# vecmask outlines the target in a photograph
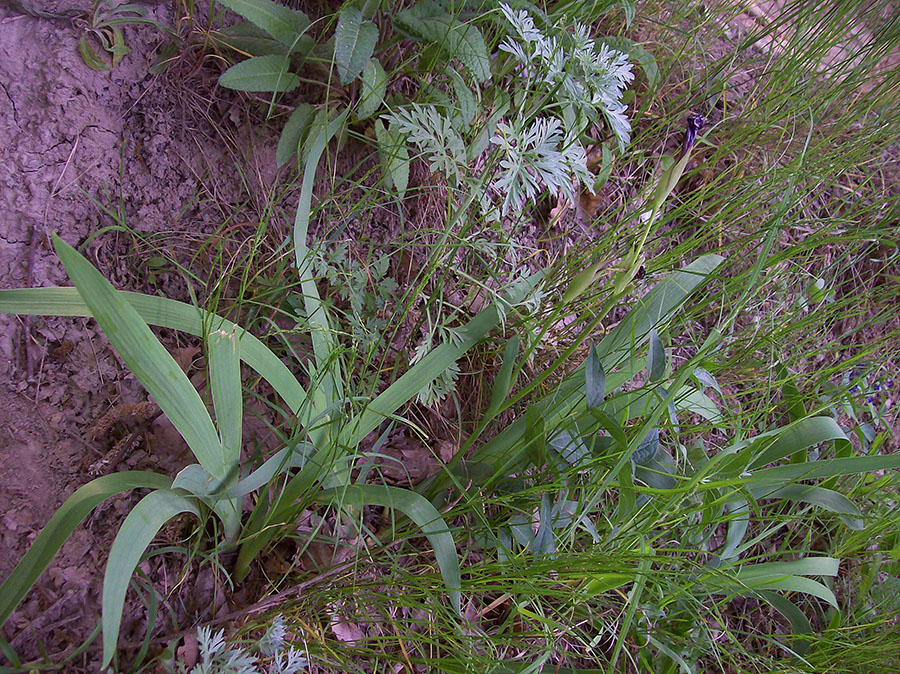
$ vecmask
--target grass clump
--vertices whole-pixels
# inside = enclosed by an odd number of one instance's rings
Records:
[[[880,66],[896,56],[898,33],[868,2],[832,8],[794,1],[776,17],[743,16],[737,9],[598,3],[416,3],[393,12],[377,3],[352,3],[318,19],[270,2],[227,3],[248,21],[220,31],[222,49],[244,54],[218,80],[234,90],[269,93],[266,115],[282,100],[293,108],[279,142],[278,163],[298,162],[293,224],[258,276],[241,275],[235,302],[266,345],[235,328],[233,357],[216,340],[220,316],[176,325],[204,338],[211,363],[230,384],[212,387],[214,450],[233,450],[222,462],[201,446],[198,466],[153,483],[205,523],[218,517],[225,535],[212,539],[198,526],[193,544],[222,559],[232,579],[261,579],[263,595],[305,572],[305,592],[275,594],[229,627],[264,631],[272,606],[286,617],[275,625],[304,643],[307,671],[742,671],[860,671],[897,662],[897,466],[894,399],[900,320],[895,307],[898,195],[885,154],[897,152],[896,73]],[[241,373],[240,357],[271,385],[269,422],[283,440],[278,452],[253,461],[239,451],[242,396],[266,396]],[[202,627],[200,668],[256,672],[254,662]],[[52,296],[4,294],[4,311],[43,312]],[[317,73],[325,98],[292,98],[306,67]],[[262,563],[288,547],[291,568],[267,577]],[[115,651],[104,606],[105,665]],[[23,580],[3,605],[7,615],[28,588]],[[351,170],[322,172],[355,152]],[[103,285],[103,296],[125,304],[124,295]],[[93,314],[90,295],[75,279],[79,295]],[[396,234],[375,240],[377,224]]]

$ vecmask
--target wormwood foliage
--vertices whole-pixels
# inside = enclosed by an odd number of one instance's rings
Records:
[[[201,626],[197,633],[198,640],[199,662],[190,669],[181,662],[167,668],[173,674],[300,674],[305,671],[308,664],[303,652],[292,646],[284,650],[286,632],[283,617],[279,614],[256,645],[260,653],[268,661],[266,665],[258,663],[258,659],[241,648],[230,645],[226,642],[224,629],[214,633],[208,626]]]
[[[489,141],[503,150],[499,164],[502,170],[490,184],[490,188],[501,195],[502,201],[500,212],[502,216],[521,211],[526,203],[534,202],[545,189],[574,203],[576,191],[572,176],[583,186],[590,188],[593,183],[593,177],[588,170],[586,153],[582,145],[573,139],[565,137],[561,120],[553,118],[537,118],[527,127],[517,125],[512,127],[503,122],[498,123],[498,132]]]
[[[511,27],[511,35],[500,43],[500,49],[512,55],[522,67],[528,82],[525,86],[537,86],[549,95],[563,115],[573,117],[568,132],[580,132],[597,112],[601,112],[613,131],[621,151],[630,142],[631,124],[625,115],[627,108],[622,102],[625,89],[634,77],[631,66],[625,54],[602,44],[597,48],[590,36],[588,26],[575,22],[571,34],[557,24],[549,34],[537,28],[531,15],[525,10],[515,10],[505,3],[500,3],[500,8]]]

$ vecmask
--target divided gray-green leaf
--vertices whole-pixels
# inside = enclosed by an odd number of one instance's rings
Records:
[[[654,90],[659,82],[659,69],[655,57],[638,44],[628,38],[611,36],[602,38],[600,42],[605,44],[612,48],[625,53],[640,65],[647,79],[650,88]]]

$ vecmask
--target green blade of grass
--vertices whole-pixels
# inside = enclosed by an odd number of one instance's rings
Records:
[[[64,502],[43,528],[26,553],[0,587],[0,625],[4,624],[18,604],[36,581],[74,530],[96,506],[111,496],[126,491],[140,488],[163,489],[171,486],[171,478],[151,472],[128,471],[100,477],[81,487]]]
[[[482,339],[500,322],[500,313],[494,304],[480,312],[459,331],[460,337],[458,343],[445,343],[433,349],[420,361],[371,402],[360,416],[346,427],[341,435],[341,442],[350,446],[355,446],[382,422],[408,402],[423,388],[437,377]],[[503,302],[514,306],[520,303],[544,278],[543,272],[536,272],[504,293]]]
[[[103,647],[102,670],[107,667],[115,654],[124,603],[130,579],[142,556],[162,526],[172,518],[184,512],[190,512],[199,518],[200,514],[195,504],[177,491],[169,489],[160,489],[147,495],[132,509],[119,529],[110,552],[104,577],[102,603]]]

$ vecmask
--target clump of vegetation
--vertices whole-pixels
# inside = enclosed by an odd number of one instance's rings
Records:
[[[267,94],[265,113],[288,106],[275,161],[298,171],[289,267],[265,292],[273,318],[259,338],[207,308],[115,290],[89,262],[58,237],[53,241],[75,288],[0,290],[0,310],[13,313],[93,316],[127,365],[180,432],[198,461],[174,476],[124,472],[90,481],[65,502],[0,589],[0,620],[7,619],[74,528],[104,498],[127,489],[152,488],[124,520],[107,562],[103,600],[103,667],[115,662],[123,602],[135,568],[165,521],[187,512],[196,519],[190,542],[239,584],[278,546],[348,548],[356,563],[332,566],[305,592],[280,595],[277,618],[259,645],[270,672],[330,670],[541,671],[859,671],[900,658],[896,607],[887,598],[900,572],[893,389],[898,358],[896,187],[886,188],[879,153],[897,147],[897,113],[889,99],[899,74],[878,72],[876,63],[897,49],[900,35],[865,4],[828,11],[797,1],[719,59],[694,63],[703,40],[721,40],[726,10],[612,3],[417,2],[398,10],[380,2],[353,2],[317,19],[269,0],[224,0],[244,21],[210,32],[213,44],[234,59],[218,80],[232,90]],[[438,194],[440,226],[359,251],[330,237],[332,208],[347,220],[378,208],[404,215],[409,204]],[[209,400],[202,399],[148,325],[182,330],[201,339],[208,365]],[[245,396],[264,396],[283,444],[255,462],[240,444]],[[199,672],[256,672],[255,659],[201,626]],[[355,144],[365,146],[375,168],[361,177],[330,178],[328,198],[312,201],[319,168]],[[589,211],[584,229],[565,223],[558,242],[533,230],[561,222],[540,217],[548,202]],[[379,466],[430,461],[434,469],[414,484],[392,485]],[[867,20],[854,59],[832,62],[832,48]],[[398,428],[417,439],[419,451],[399,459],[388,451]],[[324,99],[295,98],[304,73],[316,73]],[[305,634],[306,651],[283,651],[285,623]],[[758,80],[741,94],[736,83],[749,70]],[[450,451],[442,451],[436,427],[448,428]],[[661,146],[674,126],[678,140],[668,155]],[[265,629],[265,614],[241,628]],[[678,38],[689,23],[698,41]],[[372,525],[373,508],[392,511]],[[765,37],[770,54],[752,47]]]

